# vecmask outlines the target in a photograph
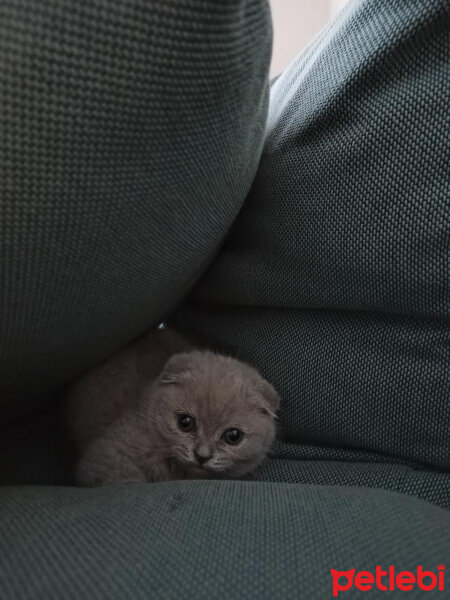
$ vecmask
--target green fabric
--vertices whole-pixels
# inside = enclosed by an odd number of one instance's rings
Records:
[[[374,570],[377,564],[416,571],[418,565],[436,572],[436,565],[447,560],[450,543],[450,513],[424,502],[398,494],[359,488],[334,488],[246,482],[177,482],[168,484],[128,485],[92,490],[65,488],[25,488],[0,491],[0,563],[3,600],[45,599],[52,600],[86,598],[112,600],[157,598],[167,600],[257,599],[284,600],[300,598],[319,600],[332,598],[331,570]],[[407,594],[407,598],[423,598],[423,591],[417,588]],[[442,598],[442,592],[428,592],[426,598]],[[382,594],[373,589],[368,596],[377,598]],[[355,598],[354,591],[340,597]],[[7,541],[14,539],[13,548]]]
[[[297,484],[336,486],[360,486],[382,489],[414,496],[450,510],[450,474],[415,464],[391,463],[392,458],[375,453],[350,449],[340,449],[295,443],[289,444],[277,442],[272,454],[265,464],[249,476],[249,480]],[[66,485],[71,483],[70,471],[67,466],[73,463],[73,457],[64,441],[64,430],[61,431],[61,423],[53,411],[6,426],[0,434],[0,485],[6,486],[33,485]]]
[[[224,347],[258,366],[281,392],[280,438],[271,459],[245,482],[181,482],[88,489],[24,486],[0,488],[0,576],[2,600],[268,598],[322,600],[333,597],[330,569],[374,571],[377,564],[415,571],[418,565],[435,571],[450,549],[450,509],[449,243],[447,151],[449,5],[445,0],[363,0],[350,5],[273,84],[265,148],[253,188],[222,251],[179,315],[181,323],[214,346]],[[74,3],[57,0],[28,6],[14,2],[0,8],[0,54],[7,76],[0,80],[0,125],[7,134],[0,141],[8,176],[0,178],[0,216],[4,224],[0,288],[2,341],[3,410],[19,414],[34,400],[145,328],[176,303],[208,261],[241,203],[258,158],[265,107],[264,87],[268,47],[267,6],[254,0]],[[53,438],[58,422],[51,412],[4,428],[0,439],[0,480],[4,483],[64,483],[63,462]],[[416,587],[407,598],[424,597]],[[360,597],[354,589],[341,597]],[[374,589],[368,597],[386,597]]]
[[[267,109],[267,74],[271,50],[270,19],[266,0],[107,0],[102,2],[59,0],[22,2],[15,0],[0,5],[0,404],[1,420],[21,415],[73,376],[102,359],[159,320],[176,305],[208,263],[247,195],[259,159]]]
[[[450,511],[450,473],[435,471],[422,467],[379,462],[375,459],[363,461],[359,460],[355,457],[342,460],[333,456],[330,460],[310,459],[274,458],[268,461],[249,477],[254,480],[278,482],[306,485],[343,486],[355,486],[381,489],[413,496],[441,507]]]
[[[319,446],[278,442],[275,446],[271,457],[262,466],[249,476],[249,480],[308,485],[347,486],[361,486],[402,493],[425,500],[450,511],[450,473],[430,469],[420,465],[392,464],[389,457],[365,451],[330,448]],[[66,485],[71,483],[69,465],[73,464],[74,459],[64,442],[60,422],[54,413],[46,413],[3,428],[0,437],[0,485],[6,486],[33,485]]]
[[[398,2],[366,0],[349,4],[339,20],[324,30],[272,85],[265,146],[253,188],[221,252],[192,295],[183,312],[183,323],[211,345],[218,345],[259,367],[281,393],[280,432],[286,441],[332,448],[361,450],[450,471],[450,219],[449,122],[450,88],[449,68],[450,6],[447,0]]]

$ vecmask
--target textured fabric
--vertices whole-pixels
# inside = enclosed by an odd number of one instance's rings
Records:
[[[220,256],[183,311],[184,323],[215,345],[223,345],[259,366],[283,393],[280,430],[285,439],[274,450],[274,457],[252,476],[267,482],[179,482],[156,485],[131,485],[89,490],[55,487],[0,488],[0,576],[2,600],[255,598],[324,600],[332,597],[330,569],[374,570],[377,564],[415,571],[419,564],[431,570],[446,559],[450,545],[450,513],[431,503],[449,508],[449,474],[434,467],[448,468],[449,421],[448,226],[444,169],[448,11],[445,2],[373,0],[350,5],[341,20],[324,33],[274,84],[265,150],[253,190]],[[216,243],[245,184],[230,177],[239,154],[250,178],[249,146],[258,151],[258,110],[236,123],[202,117],[201,126],[186,106],[188,134],[174,156],[174,139],[141,118],[144,100],[155,102],[140,61],[124,63],[112,49],[121,32],[158,51],[151,67],[170,107],[175,93],[167,75],[173,58],[164,53],[177,39],[189,54],[195,31],[209,48],[213,37],[201,38],[220,14],[231,16],[224,34],[223,60],[237,60],[227,73],[217,55],[210,71],[177,70],[187,95],[206,86],[229,118],[263,99],[261,72],[237,91],[244,70],[260,69],[251,40],[263,39],[264,17],[256,2],[178,2],[193,29],[176,38],[175,2],[127,4],[80,4],[44,3],[49,10],[14,9],[22,18],[11,19],[11,3],[2,11],[19,27],[29,22],[24,49],[36,46],[29,29],[46,33],[37,65],[49,54],[51,66],[35,79],[17,105],[36,129],[29,148],[17,146],[29,161],[35,188],[50,196],[37,210],[19,202],[23,220],[5,210],[19,245],[4,244],[9,253],[6,273],[35,298],[0,290],[17,319],[0,323],[13,344],[8,360],[24,361],[23,391],[32,385],[37,368],[43,364],[42,391],[57,383],[56,373],[63,364],[61,379],[125,339],[154,316],[164,276],[173,286],[165,298],[170,305]],[[44,415],[41,420],[9,426],[3,433],[0,457],[12,457],[23,470],[0,458],[2,482],[53,482],[62,477],[50,435],[54,421]],[[53,111],[48,135],[40,101],[30,105],[30,89],[36,89],[40,99],[54,99],[46,76],[59,74],[61,65],[68,65],[64,85],[69,95],[74,80],[83,99],[78,139],[67,125],[65,103]],[[64,220],[55,201],[68,171],[93,202],[66,201],[76,215]],[[41,336],[64,318],[77,331],[46,346]],[[67,38],[89,68],[83,86],[72,71]],[[207,205],[202,176],[211,177],[210,187],[227,179],[233,198],[222,205],[220,189],[213,188]],[[31,184],[15,150],[13,191]],[[168,13],[170,25],[157,46],[146,36]],[[148,210],[166,236],[158,239],[155,227],[135,261],[149,219]],[[199,186],[196,217],[189,213],[184,186]],[[85,255],[71,240],[75,230],[92,242],[85,249],[90,260],[81,268]],[[63,229],[48,228],[25,244],[36,222],[64,223]],[[60,22],[61,52],[55,56],[49,31]],[[36,179],[34,161],[42,160],[52,177]],[[104,109],[92,107],[90,91],[99,85]],[[23,323],[32,323],[27,363],[25,354]],[[161,160],[148,183],[144,173],[160,151]],[[123,116],[109,89],[128,98]],[[46,280],[26,274],[47,261]],[[100,323],[88,312],[99,310],[99,289],[105,294]],[[105,338],[89,347],[87,326]],[[175,240],[189,223],[185,245],[174,247]],[[47,139],[63,158],[54,166]],[[20,123],[14,122],[16,140],[25,139]],[[84,285],[101,274],[98,289]],[[151,202],[157,189],[167,204]],[[229,140],[243,141],[241,156]],[[423,592],[415,588],[407,598],[423,598]],[[99,41],[112,30],[108,49]],[[172,124],[176,112],[161,110]],[[97,62],[107,68],[95,79]],[[82,149],[94,149],[79,163]],[[112,279],[118,295],[108,296]],[[83,127],[85,110],[92,132]],[[22,55],[7,50],[8,61]],[[217,97],[207,84],[215,80]],[[152,272],[142,278],[144,263]],[[113,114],[118,126],[108,129]],[[61,18],[61,6],[72,10]],[[57,259],[45,252],[58,249]],[[200,133],[209,130],[215,142]],[[74,309],[84,311],[81,323]],[[372,589],[370,597],[386,596]]]
[[[354,488],[325,488],[280,484],[241,482],[176,482],[171,484],[135,485],[89,490],[65,488],[29,488],[0,490],[0,566],[3,600],[122,599],[247,599],[287,600],[301,598],[316,600],[332,598],[331,569],[375,570],[377,564],[416,571],[418,565],[436,571],[436,565],[446,561],[450,544],[450,513],[426,503],[397,494]],[[417,588],[407,594],[408,598],[423,598],[423,591]],[[427,598],[440,598],[442,593],[427,592]],[[379,597],[380,592],[372,590],[370,597]],[[344,597],[355,598],[352,591]]]
[[[212,345],[222,347],[258,366],[280,391],[282,399],[280,423],[284,440],[338,449],[347,448],[373,452],[449,471],[450,467],[450,209],[449,132],[450,82],[450,4],[445,0],[394,2],[387,0],[350,2],[339,20],[325,29],[273,84],[265,145],[253,188],[219,256],[195,290],[183,312],[183,323]]]
[[[266,81],[271,48],[269,15],[266,0],[106,0],[101,2],[60,0],[22,2],[15,0],[0,5],[0,386],[1,418],[17,416],[68,379],[98,361],[146,329],[177,304],[210,259],[245,199],[259,159],[267,107]]]
[[[330,461],[318,460],[303,460],[279,459],[275,458],[267,461],[264,466],[253,472],[249,478],[256,481],[267,481],[309,485],[334,486],[353,486],[382,489],[416,497],[450,511],[450,474],[436,471],[386,463],[348,461],[344,462],[335,459]]]
[[[54,411],[43,414],[35,414],[25,419],[3,426],[0,432],[0,485],[64,485],[70,483],[70,477],[74,459],[73,450],[67,443],[66,431],[57,415]]]
[[[393,464],[387,456],[374,453],[348,449],[340,449],[294,443],[290,444],[278,442],[275,446],[271,457],[258,469],[248,476],[248,480],[314,485],[337,486],[361,486],[397,492],[420,498],[450,511],[450,474],[426,468],[420,465]],[[0,437],[0,485],[66,485],[71,483],[71,474],[68,468],[74,459],[62,438],[61,423],[50,413],[38,417],[34,416],[19,423],[15,423],[3,428]]]
[[[248,476],[249,480],[332,486],[361,486],[398,492],[417,497],[450,510],[450,473],[432,470],[417,464],[393,464],[388,456],[354,449],[341,449],[295,443],[276,442],[271,456],[263,466]],[[66,485],[71,483],[71,474],[68,466],[73,464],[73,457],[64,442],[64,432],[61,428],[61,424],[51,411],[38,417],[34,416],[3,428],[0,437],[0,485]]]

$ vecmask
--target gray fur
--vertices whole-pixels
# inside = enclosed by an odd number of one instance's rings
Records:
[[[274,440],[275,434],[274,416],[280,400],[273,387],[254,368],[235,359],[207,351],[191,350],[187,342],[170,329],[151,332],[146,338],[133,343],[79,380],[69,392],[67,409],[68,423],[80,453],[76,474],[77,484],[91,486],[125,482],[150,482],[188,478],[237,478],[249,473],[263,461]],[[188,432],[180,430],[177,419],[180,413],[191,415],[195,420],[195,430]],[[235,427],[245,434],[238,445],[230,445],[224,438],[224,431]],[[198,457],[211,457],[200,465]],[[180,348],[188,351],[175,352]]]

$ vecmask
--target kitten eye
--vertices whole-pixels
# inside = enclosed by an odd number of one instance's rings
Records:
[[[177,418],[178,426],[181,430],[185,432],[189,432],[193,430],[195,426],[195,419],[191,416],[187,414],[183,413],[177,415]]]
[[[242,439],[244,435],[242,431],[236,428],[233,428],[226,430],[223,435],[223,437],[228,444],[235,445],[239,443]]]

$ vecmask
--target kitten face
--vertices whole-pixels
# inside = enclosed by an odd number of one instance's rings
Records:
[[[279,403],[279,398],[273,387],[259,375],[255,369],[234,359],[211,353],[196,351],[173,356],[166,365],[163,372],[152,387],[148,418],[162,440],[161,447],[164,453],[185,471],[188,477],[239,477],[251,471],[261,463],[273,443],[275,436],[274,416]]]

